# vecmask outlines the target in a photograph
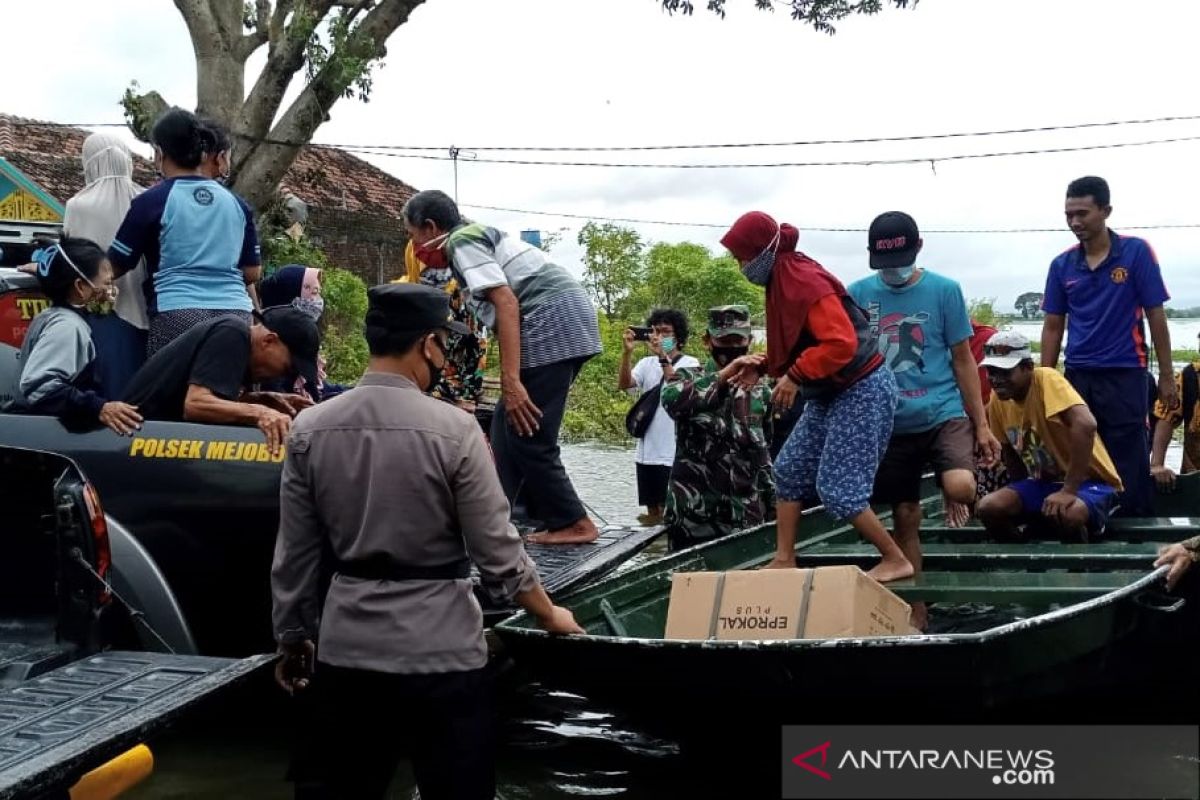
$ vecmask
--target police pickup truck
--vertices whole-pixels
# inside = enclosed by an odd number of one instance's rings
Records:
[[[104,498],[108,536],[112,552],[111,579],[113,587],[130,602],[121,609],[140,648],[221,656],[242,656],[271,649],[269,574],[278,522],[279,484],[284,454],[271,455],[259,430],[249,427],[149,421],[133,437],[122,437],[105,428],[84,432],[69,432],[57,418],[43,416],[0,414],[0,445],[27,448],[66,455],[90,477]],[[561,593],[616,566],[644,547],[660,530],[606,527],[598,541],[584,545],[528,546],[549,593]],[[19,350],[31,319],[48,305],[31,274],[0,267],[0,397],[14,389],[20,367]],[[486,607],[489,622],[506,616],[512,609]]]
[[[0,763],[0,799],[15,797],[61,798],[84,775],[147,739],[200,700],[243,679],[270,661],[267,655],[238,660],[172,653],[169,642],[158,642],[158,652],[143,652],[130,626],[144,627],[153,639],[149,624],[121,605],[127,601],[111,583],[114,549],[100,495],[75,463],[61,455],[0,446],[0,547]]]
[[[109,577],[116,592],[128,602],[115,611],[140,650],[223,656],[241,656],[273,649],[269,626],[269,572],[278,517],[278,489],[282,455],[272,456],[258,429],[149,421],[132,437],[122,437],[105,428],[71,433],[54,417],[0,414],[0,445],[66,455],[95,484],[104,500],[111,564]],[[32,275],[0,267],[0,400],[13,391],[20,368],[19,349],[31,319],[47,305]],[[18,501],[22,497],[0,483],[4,495]]]

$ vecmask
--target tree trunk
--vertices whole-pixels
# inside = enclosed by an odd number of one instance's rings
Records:
[[[195,55],[197,70],[197,112],[228,124],[233,120],[241,106],[245,95],[244,83],[245,57],[238,52],[242,26],[242,0],[174,0],[188,27]]]

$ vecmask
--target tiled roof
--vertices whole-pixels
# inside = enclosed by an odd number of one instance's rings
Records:
[[[416,189],[354,155],[332,148],[305,146],[280,184],[313,208],[327,208],[399,219],[403,205]],[[91,131],[0,114],[0,154],[62,204],[84,186],[80,155],[83,142]],[[141,185],[150,186],[157,180],[152,163],[134,154],[134,181]]]
[[[84,141],[91,132],[83,129],[49,124],[40,121],[0,114],[0,155],[22,172],[46,192],[63,204],[84,186],[80,155]],[[134,154],[134,181],[148,187],[156,180],[153,166],[145,159]]]
[[[307,146],[302,149],[281,183],[283,189],[290,191],[311,206],[400,219],[403,204],[418,190],[369,163],[345,151],[327,147]]]

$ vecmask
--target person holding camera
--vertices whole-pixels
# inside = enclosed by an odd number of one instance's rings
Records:
[[[645,401],[654,403],[655,409],[648,426],[637,440],[635,459],[638,491],[638,503],[646,507],[646,513],[639,515],[637,520],[644,525],[661,525],[676,447],[675,423],[665,411],[658,399],[663,383],[674,377],[677,369],[701,367],[698,360],[681,352],[688,339],[688,323],[685,314],[675,309],[656,309],[649,316],[646,327],[629,327],[624,334],[623,350],[618,379],[618,389],[643,396],[652,391],[656,396]],[[638,341],[645,341],[651,353],[641,359],[631,368],[631,355]]]

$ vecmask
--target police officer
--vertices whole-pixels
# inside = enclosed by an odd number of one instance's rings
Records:
[[[367,372],[354,390],[301,414],[292,427],[281,485],[280,526],[272,571],[273,623],[282,656],[275,675],[286,692],[309,689],[316,743],[298,780],[320,786],[314,797],[383,797],[402,751],[409,752],[422,798],[493,798],[494,766],[490,696],[484,669],[487,656],[481,611],[467,574],[474,561],[484,589],[498,601],[516,601],[552,633],[582,633],[569,611],[551,604],[509,518],[509,508],[482,433],[471,415],[425,395],[446,364],[447,336],[463,327],[451,320],[447,294],[431,287],[396,283],[370,289],[364,330],[371,356]],[[333,577],[323,607],[318,596],[324,551]]]

